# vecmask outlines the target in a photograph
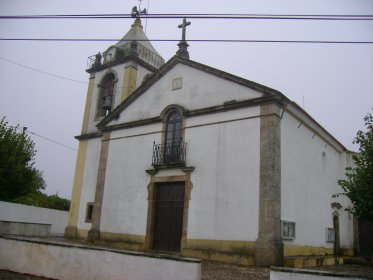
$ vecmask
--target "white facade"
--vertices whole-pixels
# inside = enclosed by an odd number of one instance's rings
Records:
[[[255,241],[257,237],[258,224],[259,146],[260,107],[248,108],[193,117],[185,120],[185,140],[188,144],[187,161],[189,166],[198,166],[191,176],[194,187],[192,197],[188,223],[189,227],[188,237],[200,239]],[[148,203],[147,198],[147,186],[149,182],[149,175],[145,173],[145,169],[151,168],[152,144],[162,142],[162,123],[112,131],[110,138],[101,221],[101,231],[106,232],[124,234],[145,235]],[[194,110],[219,105],[233,100],[240,101],[261,96],[262,94],[233,83],[225,83],[215,76],[199,71],[195,73],[183,65],[178,65],[151,88],[147,94],[139,98],[126,110],[121,113],[119,118],[110,124],[117,124],[160,116],[171,105],[177,105],[186,110]],[[89,141],[87,156],[87,164],[84,171],[83,184],[79,215],[79,228],[88,230],[91,223],[85,223],[86,208],[88,201],[93,203],[100,151],[100,139],[93,139]],[[171,89],[173,77],[182,77],[185,88],[175,91]],[[199,99],[200,95],[203,103],[192,101]],[[238,208],[244,215],[237,214]],[[214,85],[211,89],[207,85]],[[195,92],[190,94],[193,88]],[[209,98],[213,94],[215,98]],[[232,227],[238,229],[232,231]]]
[[[334,201],[346,208],[350,203],[343,198],[333,198],[332,196],[341,191],[337,182],[344,177],[344,172],[349,154],[345,152],[337,141],[323,136],[323,131],[309,124],[304,120],[297,118],[285,109],[281,123],[281,207],[282,220],[295,222],[296,228],[295,238],[290,241],[283,241],[288,245],[296,245],[333,248],[333,242],[326,242],[326,228],[333,228],[333,214],[337,214],[340,222],[340,237],[341,247],[351,249],[353,245],[353,217],[342,209],[333,209],[331,205]]]
[[[338,180],[344,178],[344,168],[350,165],[350,155],[343,146],[304,111],[277,91],[176,55],[158,70],[148,67],[136,58],[130,57],[122,63],[104,66],[95,72],[91,69],[91,77],[95,77],[95,82],[101,81],[109,73],[115,73],[117,80],[113,108],[106,117],[95,120],[99,90],[96,84],[88,94],[92,100],[84,118],[89,120],[86,129],[79,138],[85,150],[81,154],[75,183],[72,201],[80,206],[71,212],[69,227],[75,236],[86,237],[92,241],[107,241],[121,243],[123,247],[139,250],[155,250],[158,241],[157,223],[164,218],[160,217],[162,202],[158,193],[163,185],[181,182],[183,189],[180,231],[178,251],[183,255],[244,264],[250,264],[265,259],[261,264],[277,264],[279,253],[283,256],[325,255],[334,253],[334,246],[351,254],[354,245],[353,218],[342,209],[348,205],[348,201],[331,197],[339,191]],[[178,141],[186,144],[185,157],[174,162],[164,160],[167,141],[176,132],[170,130],[171,124],[169,119],[174,113],[179,116]],[[281,239],[281,221],[293,223],[296,233],[289,238]],[[130,78],[138,86],[123,102],[119,102],[122,89]],[[327,229],[331,233],[337,225],[338,243],[327,239]],[[128,65],[136,66],[131,73],[126,71]],[[153,161],[153,156],[162,158]],[[88,211],[91,204],[94,211]]]

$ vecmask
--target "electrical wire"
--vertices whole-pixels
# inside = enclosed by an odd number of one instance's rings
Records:
[[[0,57],[0,59],[8,62],[19,66],[27,69],[31,70],[47,75],[58,78],[74,82],[78,83],[87,84],[89,84],[86,82],[77,80],[69,78],[62,76],[49,73],[32,67],[21,64],[11,60],[7,59],[3,57]]]
[[[142,16],[142,18],[165,19],[178,19],[182,18],[197,19],[240,19],[263,20],[360,20],[373,20],[373,15],[333,15],[322,15],[318,14],[312,15],[301,14],[297,15],[291,15],[287,14],[283,15],[275,14],[147,14]],[[0,19],[120,19],[133,18],[131,14],[68,14],[62,15],[22,15],[0,16]]]
[[[291,43],[314,44],[373,44],[373,41],[345,41],[323,40],[269,40],[231,39],[188,39],[187,42],[204,42],[227,43]],[[41,41],[68,42],[116,42],[127,41],[129,40],[112,39],[84,38],[0,38],[0,41]],[[179,42],[181,39],[143,39],[145,40],[135,39],[139,42],[145,41],[160,42]]]
[[[59,145],[69,149],[72,150],[76,151],[78,150],[74,148],[64,144],[52,139],[46,137],[38,134],[34,132],[28,130],[27,126],[22,128],[18,126],[9,126],[11,127],[21,131],[24,133],[28,133],[34,135],[43,139]]]
[[[38,69],[21,64],[5,58],[4,57],[0,57],[0,59],[1,59],[8,62],[27,69],[38,72],[39,73],[51,76],[62,79],[78,83],[88,85],[89,83],[82,81],[72,79],[62,76],[49,73]],[[125,87],[119,87],[118,85],[117,89],[122,89]],[[97,86],[101,85],[96,83],[93,85]]]
[[[26,130],[26,132],[41,138],[48,141],[64,147],[74,151],[77,151],[77,149],[71,147],[54,140],[38,134],[34,132]]]

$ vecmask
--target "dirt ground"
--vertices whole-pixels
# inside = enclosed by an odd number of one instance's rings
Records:
[[[220,280],[224,279],[235,280],[254,280],[258,279],[269,280],[270,278],[270,268],[247,267],[236,265],[218,263],[208,262],[202,262],[202,280]],[[369,279],[373,279],[373,266],[360,265],[344,264],[345,265],[328,266],[313,268],[309,270],[317,270],[334,272],[350,274],[354,276],[358,276],[363,277]]]
[[[212,262],[202,262],[202,275],[201,280],[225,280],[229,279],[236,280],[244,280],[242,279],[249,280],[247,279],[257,280],[261,279],[265,280],[270,279],[269,275],[271,270],[268,268],[248,267],[236,265],[220,263]]]
[[[364,265],[348,264],[344,264],[342,265],[328,266],[315,268],[315,270],[327,271],[334,272],[350,274],[356,276],[364,277],[368,279],[373,279],[373,265]]]

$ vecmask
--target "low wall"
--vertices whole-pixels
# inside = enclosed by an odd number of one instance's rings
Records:
[[[194,259],[162,256],[136,252],[117,250],[73,244],[62,242],[49,242],[39,239],[7,237],[0,237],[0,269],[13,271],[57,279],[63,280],[78,279],[89,279],[154,280],[200,280],[201,276],[201,261]]]
[[[0,221],[8,222],[12,222],[32,224],[50,224],[51,228],[50,230],[51,234],[63,234],[68,222],[68,218],[69,212],[65,211],[61,211],[52,209],[42,208],[24,205],[5,202],[0,201]]]
[[[0,234],[16,235],[31,236],[49,236],[51,233],[51,225],[49,224],[24,223],[20,222],[16,222],[0,221]]]
[[[341,273],[336,273],[323,271],[311,270],[299,269],[279,267],[271,267],[270,274],[270,280],[343,280],[365,280],[368,278],[362,278]]]

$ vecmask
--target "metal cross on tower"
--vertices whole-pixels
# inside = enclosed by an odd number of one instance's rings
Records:
[[[187,22],[185,17],[183,20],[183,23],[178,26],[178,28],[182,28],[182,38],[180,42],[178,44],[179,48],[176,54],[180,57],[187,59],[189,59],[189,54],[187,49],[189,45],[188,44],[185,39],[186,35],[186,27],[189,25],[191,25],[191,22]]]
[[[191,25],[191,22],[187,22],[185,17],[183,20],[183,23],[178,26],[178,28],[182,28],[182,41],[185,41],[186,33],[186,27],[189,25]]]

